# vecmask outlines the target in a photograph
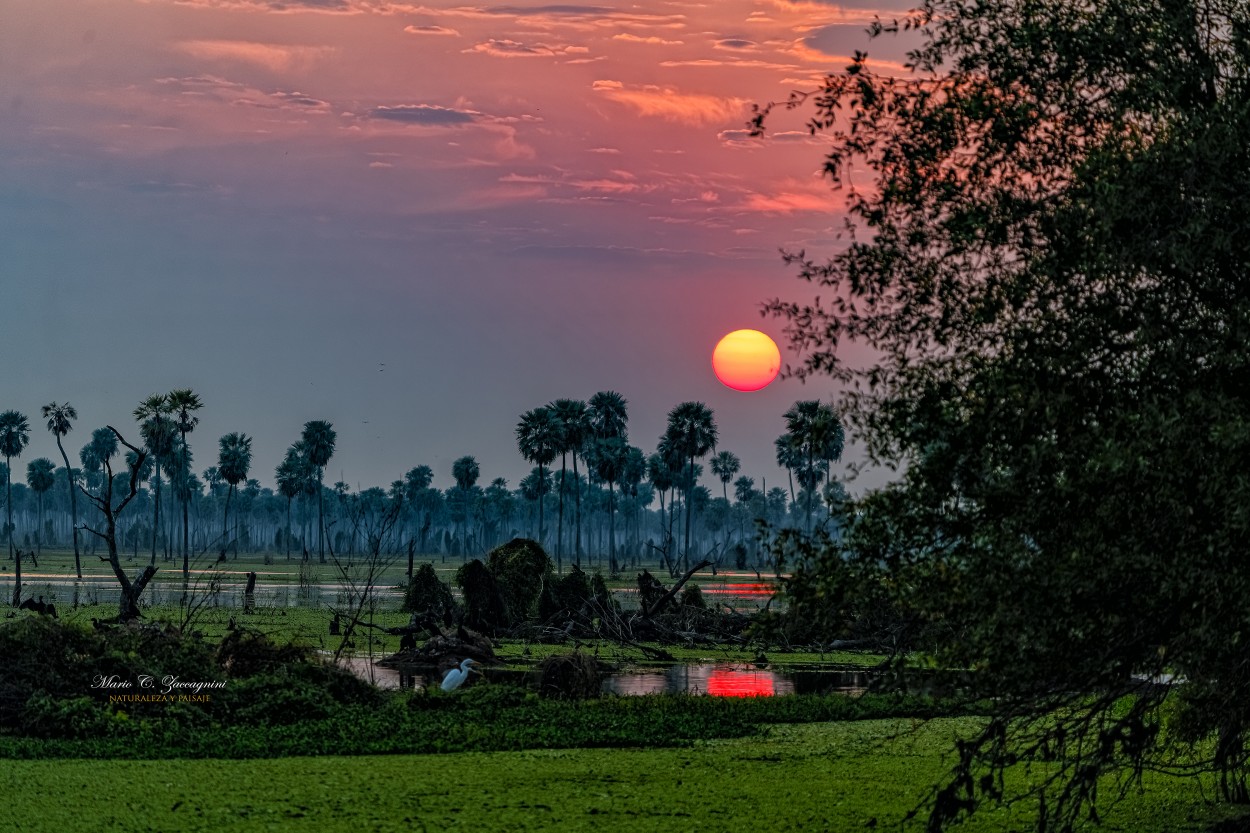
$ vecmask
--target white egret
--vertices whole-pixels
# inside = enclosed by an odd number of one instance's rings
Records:
[[[441,689],[446,692],[450,692],[461,686],[467,679],[471,671],[471,666],[478,663],[469,657],[462,661],[459,667],[450,669],[445,675],[441,684]]]

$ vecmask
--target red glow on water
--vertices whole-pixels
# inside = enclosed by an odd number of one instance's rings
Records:
[[[769,583],[727,583],[722,585],[700,585],[701,591],[706,594],[728,595],[744,597],[761,596],[771,596],[776,590],[775,586]]]
[[[707,693],[714,696],[738,697],[759,696],[773,696],[775,692],[773,675],[767,672],[752,670],[731,670],[718,668],[711,672],[707,680]]]

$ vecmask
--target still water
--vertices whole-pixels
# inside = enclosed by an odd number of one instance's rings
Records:
[[[858,695],[867,689],[870,672],[855,668],[798,668],[781,671],[735,663],[695,663],[659,668],[636,667],[607,676],[601,685],[604,693],[628,696],[651,694],[683,694],[739,697],[744,696],[772,696],[799,693],[840,693]],[[441,675],[429,675],[426,668],[397,669],[379,667],[364,657],[345,661],[352,672],[386,689],[422,687],[441,681]],[[537,671],[484,668],[485,681],[537,687],[539,676]]]

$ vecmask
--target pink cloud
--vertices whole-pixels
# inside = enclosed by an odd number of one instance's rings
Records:
[[[274,72],[283,72],[306,69],[319,60],[336,52],[333,47],[274,44],[235,40],[187,40],[174,43],[172,48],[194,57],[207,60],[240,62],[259,66]]]
[[[436,25],[409,25],[404,28],[404,32],[415,35],[457,36],[461,33],[454,29]]]
[[[506,58],[546,57],[574,54],[584,54],[589,52],[588,47],[562,44],[549,44],[539,43],[527,44],[507,39],[489,39],[462,51],[466,53],[482,53],[493,57]]]
[[[697,125],[721,124],[741,118],[746,100],[699,93],[682,92],[673,88],[650,85],[628,87],[620,81],[610,80],[596,80],[592,85],[592,89],[608,99],[632,108],[640,115],[659,118],[669,121]]]

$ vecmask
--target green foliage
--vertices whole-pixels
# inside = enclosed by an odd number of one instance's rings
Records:
[[[541,545],[531,539],[516,538],[491,550],[487,558],[487,567],[496,579],[503,598],[509,622],[516,623],[527,621],[537,615],[539,598],[543,585],[553,577],[554,565]]]
[[[410,829],[418,819],[428,829],[496,830],[505,817],[510,830],[568,833],[590,829],[639,831],[685,830],[748,831],[766,825],[776,832],[893,830],[915,805],[927,782],[939,774],[951,733],[966,729],[963,721],[941,721],[916,730],[903,720],[778,727],[764,734],[691,747],[620,750],[610,748],[449,754],[436,760],[391,754],[343,761],[312,757],[250,760],[41,760],[5,762],[6,801],[0,804],[0,829],[94,833],[102,829],[145,826],[155,830],[229,829],[233,833],[265,833],[274,829],[345,833]],[[1150,833],[1207,833],[1234,828],[1228,808],[1213,807],[1198,784],[1147,774],[1143,790],[1105,813],[1106,829]],[[1018,805],[972,820],[965,833],[1032,830],[1036,820],[1028,808]]]
[[[1243,672],[1250,610],[1250,566],[1243,554],[1250,532],[1250,485],[1242,462],[1250,456],[1250,351],[1250,239],[1231,221],[1250,211],[1250,107],[1250,8],[1243,3],[1097,0],[1077,6],[1061,2],[928,0],[904,22],[924,40],[912,58],[917,76],[878,75],[863,55],[843,74],[831,75],[814,101],[813,129],[830,133],[827,174],[849,185],[851,170],[870,170],[873,181],[847,191],[855,238],[824,264],[793,254],[804,279],[820,284],[824,305],[771,302],[768,309],[789,319],[807,356],[803,373],[829,373],[850,392],[841,403],[873,459],[903,470],[902,480],[849,506],[847,534],[797,566],[791,586],[798,607],[829,606],[829,626],[852,628],[879,616],[884,627],[909,636],[942,668],[972,669],[972,693],[996,697],[996,718],[962,745],[950,782],[935,794],[930,823],[936,830],[1003,796],[1000,778],[1009,761],[1058,746],[1080,753],[1057,771],[1045,798],[1042,829],[1071,830],[1094,800],[1102,774],[1127,762],[1138,768],[1191,762],[1218,770],[1225,799],[1250,799],[1250,674]],[[870,367],[848,365],[845,343],[867,345],[878,359]],[[1165,718],[1193,747],[1165,747]],[[1177,674],[1188,682],[1172,692],[1144,681]],[[856,589],[869,600],[857,610]]]
[[[423,563],[417,569],[406,587],[402,607],[404,611],[421,614],[430,613],[439,619],[454,612],[455,608],[455,601],[448,586],[436,576],[432,563]]]
[[[707,604],[700,588],[697,584],[689,583],[681,590],[679,604],[684,607],[700,610],[707,610]]]
[[[494,575],[487,566],[477,559],[473,559],[457,570],[455,578],[457,585],[461,588],[464,607],[464,623],[467,627],[486,633],[493,633],[508,626],[511,622],[502,592]]]
[[[582,700],[600,696],[602,677],[596,659],[590,655],[576,650],[570,653],[553,655],[544,658],[539,667],[541,674],[539,690],[542,696],[559,699]]]
[[[592,596],[591,582],[586,573],[575,565],[562,576],[549,578],[543,585],[538,607],[538,617],[541,622],[547,622],[562,614],[577,613]]]

